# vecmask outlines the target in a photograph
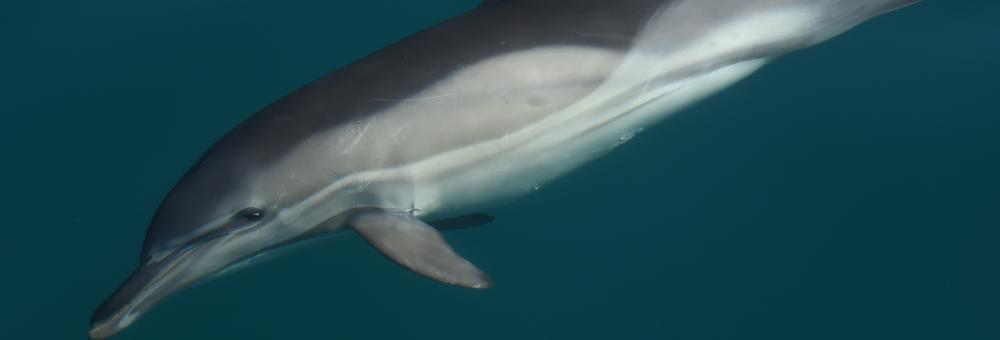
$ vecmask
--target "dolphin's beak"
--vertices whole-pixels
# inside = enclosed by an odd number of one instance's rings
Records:
[[[194,254],[199,253],[200,247],[195,246],[182,249],[162,259],[143,264],[106,300],[100,305],[92,316],[89,334],[91,339],[106,339],[116,334],[127,327],[165,298],[197,281],[198,277],[190,277],[188,267],[192,265]]]

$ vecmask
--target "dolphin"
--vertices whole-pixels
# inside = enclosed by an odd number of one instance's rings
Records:
[[[473,226],[493,219],[481,213],[526,193],[610,151],[650,125],[747,76],[779,56],[826,41],[870,19],[920,1],[907,0],[488,0],[469,12],[415,34],[309,84],[256,113],[211,146],[165,197],[149,225],[136,271],[92,314],[90,338],[105,339],[123,330],[167,297],[274,250],[351,228],[388,258],[423,276],[454,285],[479,289],[491,287],[491,278],[451,248],[434,225]]]

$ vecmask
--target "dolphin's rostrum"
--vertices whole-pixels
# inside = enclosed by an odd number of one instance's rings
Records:
[[[472,288],[489,288],[493,283],[480,269],[456,253],[429,221],[444,219],[443,224],[484,223],[490,219],[478,213],[526,192],[614,148],[648,125],[747,76],[775,57],[825,41],[873,17],[918,1],[905,0],[490,0],[468,13],[414,35],[308,85],[255,114],[211,147],[164,199],[148,229],[137,271],[93,313],[91,338],[107,338],[123,330],[167,296],[269,251],[350,227],[396,263],[432,279]]]

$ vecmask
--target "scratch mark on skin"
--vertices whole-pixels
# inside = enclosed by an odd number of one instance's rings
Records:
[[[403,126],[399,126],[401,127],[397,127],[394,131],[391,131],[389,136],[391,140],[395,140],[398,135],[398,134],[402,132],[404,128]]]
[[[432,100],[450,97],[461,95],[461,93],[450,93],[446,94],[433,96],[419,97],[401,99],[383,98],[371,98],[370,101],[383,102],[402,102],[425,101]]]
[[[637,97],[640,98],[644,96],[648,91],[650,84],[650,83],[654,80],[650,79],[646,81],[645,81],[642,89]]]
[[[361,131],[356,132],[356,136],[349,146],[344,149],[344,150],[340,152],[340,155],[346,155],[352,151],[356,147],[372,125],[372,121],[368,120],[365,124]]]

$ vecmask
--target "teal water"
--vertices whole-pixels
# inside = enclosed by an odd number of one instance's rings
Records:
[[[737,86],[646,132],[608,157],[512,205],[494,211],[498,221],[484,227],[447,233],[454,246],[495,278],[497,287],[482,293],[438,284],[397,268],[352,234],[324,241],[188,291],[162,304],[119,339],[838,339],[1000,339],[1000,105],[997,100],[1000,53],[1000,2],[932,0],[870,23],[824,45],[783,58]],[[207,146],[251,113],[302,84],[423,27],[476,6],[473,0],[264,1],[114,0],[97,2],[16,0],[0,3],[0,94],[4,222],[0,317],[3,339],[85,339],[90,313],[135,267],[145,227],[160,199]]]

